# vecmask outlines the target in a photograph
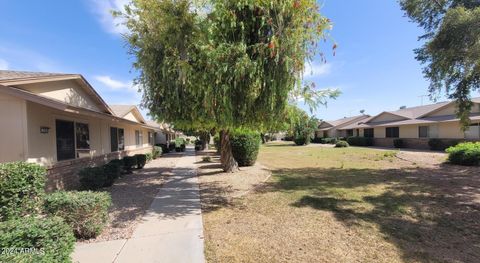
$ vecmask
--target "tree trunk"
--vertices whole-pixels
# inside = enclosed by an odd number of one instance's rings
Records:
[[[238,164],[234,158],[233,156],[231,143],[230,142],[229,131],[227,130],[228,131],[223,130],[220,134],[221,138],[221,161],[222,167],[225,172],[230,172],[232,173],[238,171]]]
[[[208,147],[210,139],[209,133],[207,132],[202,132],[200,136],[200,140],[202,141],[202,147],[203,151],[208,151]]]

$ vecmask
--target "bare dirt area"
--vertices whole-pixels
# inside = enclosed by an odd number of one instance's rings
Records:
[[[212,151],[197,152],[196,160],[198,171],[202,201],[202,211],[211,211],[217,208],[227,206],[232,203],[235,198],[239,198],[254,190],[264,182],[271,176],[271,172],[267,169],[258,163],[251,167],[240,167],[240,171],[236,173],[224,173],[221,167],[219,157],[213,149]],[[211,156],[211,161],[206,162],[201,159],[206,156]]]
[[[164,181],[171,173],[172,169],[175,165],[177,158],[180,154],[172,153],[163,156],[146,164],[144,168],[140,170],[134,170],[132,174],[127,174],[118,179],[112,187],[105,190],[111,194],[113,204],[109,211],[109,216],[110,220],[108,225],[98,237],[93,239],[78,241],[84,243],[90,243],[104,241],[123,239],[130,238],[136,226],[151,204],[155,196],[158,192]]]
[[[245,195],[230,202],[221,203],[204,213],[206,255],[208,262],[479,262],[480,252],[480,168],[456,166],[442,163],[443,157],[435,154],[409,153],[356,147],[347,148],[299,147],[279,143],[262,146],[258,162],[272,170],[272,175],[266,183]]]

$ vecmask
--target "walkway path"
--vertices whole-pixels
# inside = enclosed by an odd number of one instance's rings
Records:
[[[191,148],[187,148],[185,156],[179,158],[173,173],[160,190],[146,214],[135,230],[131,238],[126,240],[118,240],[80,245],[76,247],[73,257],[74,262],[137,262],[205,262],[204,255],[203,228],[199,193],[198,180],[195,168],[195,154]]]

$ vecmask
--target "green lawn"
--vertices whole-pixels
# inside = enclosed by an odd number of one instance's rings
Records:
[[[432,262],[476,262],[480,257],[480,174],[478,168],[462,168],[454,166],[423,167],[419,164],[403,161],[395,157],[395,152],[360,148],[343,148],[299,147],[282,144],[272,144],[262,147],[258,162],[273,170],[273,175],[265,186],[225,207],[204,214],[207,258],[210,262]]]

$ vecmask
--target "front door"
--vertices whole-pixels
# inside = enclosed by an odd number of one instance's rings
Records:
[[[74,127],[74,123],[68,121],[56,120],[56,137],[57,159],[59,161],[66,160],[75,158],[75,140],[74,136],[75,132]]]

